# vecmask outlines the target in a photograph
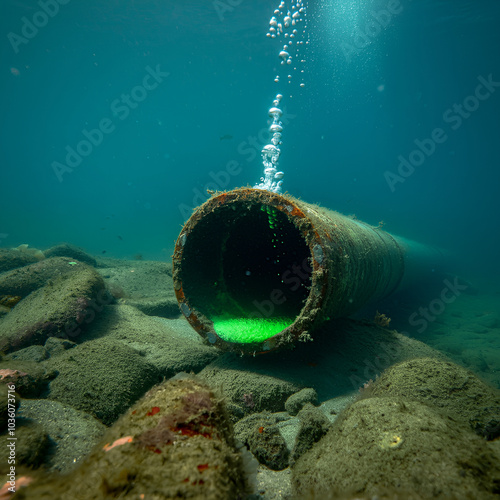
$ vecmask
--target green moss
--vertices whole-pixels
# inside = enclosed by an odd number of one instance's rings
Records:
[[[246,343],[261,342],[279,333],[293,323],[294,319],[290,318],[254,318],[216,317],[213,318],[214,328],[217,334],[224,340],[230,342]]]

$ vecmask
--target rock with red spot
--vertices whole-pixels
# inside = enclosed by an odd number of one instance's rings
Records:
[[[244,460],[235,443],[232,426],[223,401],[207,385],[196,378],[185,374],[173,378],[152,389],[109,429],[102,442],[79,468],[69,476],[53,476],[29,486],[25,491],[23,498],[40,500],[78,498],[82,491],[86,491],[86,498],[100,499],[113,498],[154,498],[158,500],[176,498],[196,498],[210,500],[231,500],[245,497],[249,492],[244,470]]]

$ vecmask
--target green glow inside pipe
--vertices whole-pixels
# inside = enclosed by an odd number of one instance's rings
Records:
[[[283,317],[275,318],[241,318],[220,316],[213,318],[214,328],[217,334],[224,340],[228,342],[246,343],[261,342],[279,333],[293,323],[294,318],[287,318]]]

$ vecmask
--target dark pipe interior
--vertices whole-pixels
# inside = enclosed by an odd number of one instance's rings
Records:
[[[218,208],[215,212],[205,215],[193,228],[186,240],[181,263],[183,288],[188,304],[210,318],[220,315],[244,318],[268,318],[285,317],[294,318],[299,315],[309,292],[311,281],[310,250],[300,232],[283,213],[269,206],[232,203]]]

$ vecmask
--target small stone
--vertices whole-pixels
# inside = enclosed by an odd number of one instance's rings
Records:
[[[293,394],[286,400],[285,404],[285,408],[288,413],[293,416],[297,414],[304,406],[306,403],[317,404],[317,394],[315,390],[311,388],[305,388]]]

